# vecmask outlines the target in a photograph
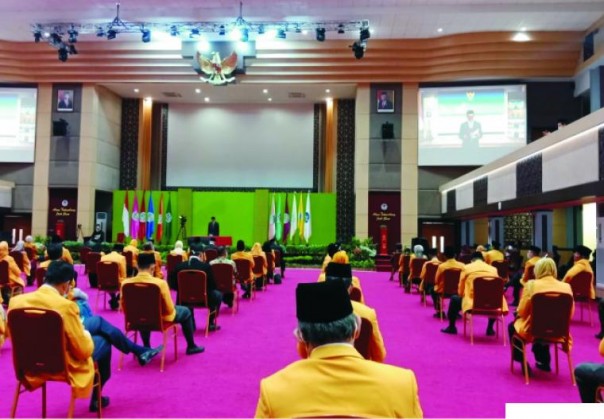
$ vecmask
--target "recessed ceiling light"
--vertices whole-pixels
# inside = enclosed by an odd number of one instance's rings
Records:
[[[326,94],[327,93],[330,93],[330,89],[325,89]]]
[[[205,102],[209,102],[210,100],[210,98],[209,97],[205,97],[204,100]]]
[[[263,89],[262,93],[263,91],[263,94],[267,94],[268,93],[268,89]]]
[[[373,34],[371,35],[375,34],[375,30],[372,26],[369,30],[370,34]]]
[[[302,30],[302,34],[304,35],[308,35],[309,31],[307,30]]]
[[[201,89],[200,88],[196,88],[195,91],[195,93],[200,94],[201,93]]]
[[[528,30],[527,29],[526,27],[523,27],[519,30],[524,31]]]
[[[523,32],[518,32],[513,36],[512,40],[516,42],[527,42],[531,40],[530,36]]]
[[[272,102],[272,98],[269,97],[268,100],[270,102]]]
[[[137,88],[136,88],[132,90],[136,93],[139,93],[141,91]]]
[[[438,28],[437,31],[438,33],[442,33],[443,32],[443,28]]]

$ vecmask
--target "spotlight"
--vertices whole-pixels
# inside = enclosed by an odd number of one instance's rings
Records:
[[[77,42],[77,38],[79,34],[75,29],[73,26],[72,26],[70,30],[68,31],[69,37],[69,42],[72,43],[72,44]]]
[[[58,59],[62,62],[66,62],[68,59],[68,51],[66,47],[62,47],[58,49]]]
[[[218,34],[221,36],[224,36],[226,33],[225,27],[224,25],[220,25]]]
[[[39,43],[42,37],[42,34],[40,30],[37,30],[33,32],[34,37],[34,41],[37,43]]]
[[[107,32],[107,39],[110,40],[115,39],[117,35],[117,31],[113,29],[109,29]]]
[[[96,36],[99,37],[105,37],[105,32],[103,28],[101,27],[100,26],[97,30]]]
[[[363,58],[365,50],[365,46],[361,43],[359,41],[355,41],[350,47],[352,48],[354,55],[356,59],[359,59]]]
[[[179,35],[179,31],[177,26],[175,25],[174,25],[170,27],[170,35],[174,37]]]
[[[151,31],[148,29],[143,29],[141,30],[142,34],[142,41],[143,43],[147,43],[151,41]]]
[[[343,24],[339,24],[338,27],[337,33],[339,34],[343,34],[345,33],[344,26]]]
[[[261,23],[258,27],[258,33],[259,35],[263,35],[265,32],[265,26],[262,24]]]
[[[72,55],[77,55],[78,53],[78,52],[73,44],[70,44],[69,47],[69,54]]]
[[[365,27],[360,30],[360,41],[362,42],[370,38],[370,32],[369,28]]]
[[[281,28],[277,30],[276,37],[278,39],[286,39],[286,33],[285,29]]]
[[[320,42],[324,42],[326,38],[326,34],[325,36],[326,31],[325,28],[317,28],[316,31],[316,40]]]

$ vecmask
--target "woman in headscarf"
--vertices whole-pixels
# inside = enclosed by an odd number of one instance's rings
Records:
[[[182,261],[187,261],[188,259],[188,254],[183,248],[183,243],[180,239],[175,242],[174,249],[169,253],[172,255],[178,255],[182,256]]]
[[[267,274],[267,270],[268,266],[265,252],[263,251],[260,243],[256,242],[252,247],[250,253],[255,260],[258,255],[262,258],[263,262],[263,272],[262,276],[254,274],[254,278],[256,281],[256,289],[260,289],[264,286],[263,282],[261,285],[258,279],[263,280]]]
[[[26,275],[28,277],[32,276],[31,275],[31,263],[24,246],[24,242],[25,241],[21,240],[16,243],[16,244],[12,251],[20,252],[23,256],[23,271]]]
[[[334,253],[330,263],[345,264],[349,264],[349,258],[346,251],[338,251]],[[353,275],[351,285],[354,287],[359,289],[361,294],[361,298],[360,302],[364,304],[364,298],[359,278]],[[322,282],[325,281],[326,273],[321,273],[318,278],[318,282]]]

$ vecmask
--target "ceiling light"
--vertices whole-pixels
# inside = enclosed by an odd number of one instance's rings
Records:
[[[132,90],[136,93],[139,93],[141,91],[137,88],[135,88]]]
[[[325,89],[325,93],[330,93],[331,92],[330,89]]]
[[[438,33],[442,33],[443,32],[443,28],[438,28],[437,31]]]
[[[200,88],[196,88],[195,91],[195,93],[200,94],[201,93],[201,89]]]
[[[269,93],[268,92],[268,89],[263,89],[262,93],[263,92],[265,94]]]
[[[360,41],[356,41],[350,46],[353,52],[356,59],[360,59],[364,57],[365,48],[362,43],[358,42]]]
[[[151,31],[148,29],[142,29],[142,41],[143,43],[147,43],[151,41]]]
[[[519,30],[524,31],[528,30],[527,29],[526,27],[523,27]]]
[[[304,29],[303,31],[302,29],[302,35],[308,35],[309,31],[308,33],[308,30]]]
[[[272,98],[269,97],[268,100],[270,102],[272,102]]]
[[[209,97],[205,97],[204,100],[205,102],[209,102],[210,100],[210,98]]]
[[[43,35],[44,38],[48,38],[50,37],[50,33],[48,32],[44,32]]]
[[[325,28],[317,28],[316,31],[316,40],[320,42],[324,42],[326,38],[325,32],[326,32]]]
[[[527,42],[531,40],[530,36],[527,34],[523,32],[517,32],[512,38],[513,41],[518,42]]]

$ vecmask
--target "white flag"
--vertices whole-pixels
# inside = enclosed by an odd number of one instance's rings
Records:
[[[123,209],[122,214],[122,219],[124,238],[129,237],[130,233],[130,219],[129,210],[128,191],[126,191]]]
[[[273,194],[271,207],[271,211],[269,217],[269,224],[268,239],[270,240],[274,238],[275,238],[275,196],[273,192]]]
[[[304,216],[304,235],[306,242],[309,242],[312,232],[311,221],[312,223],[311,214],[310,195],[310,191],[307,196],[306,208]]]
[[[297,208],[297,204],[295,192],[294,191],[292,210],[290,218],[291,221],[290,226],[289,239],[292,240],[297,230],[297,226],[298,222],[297,221],[298,217]]]

